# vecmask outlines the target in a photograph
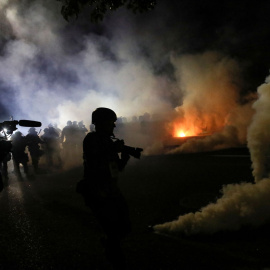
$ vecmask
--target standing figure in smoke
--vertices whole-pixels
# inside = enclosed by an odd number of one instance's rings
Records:
[[[2,175],[6,181],[7,180],[9,179],[8,174],[8,163],[11,159],[11,155],[8,151],[8,153],[4,153],[6,154],[1,158],[0,163],[0,172],[2,172]]]
[[[61,157],[60,154],[60,138],[58,134],[58,133],[53,126],[49,126],[49,127],[44,129],[44,133],[41,137],[41,138],[44,143],[43,145],[47,163],[48,167],[51,167],[55,165],[54,163],[54,159],[57,163],[57,166],[61,167],[62,163]]]
[[[67,121],[67,125],[63,128],[61,136],[61,140],[63,148],[63,155],[66,161],[70,161],[74,155],[74,151],[76,151],[76,147],[74,143],[74,136],[75,136],[74,132],[74,128],[72,124],[72,121],[68,120],[70,121]]]
[[[12,156],[14,167],[14,172],[20,177],[21,177],[20,166],[21,163],[23,165],[24,173],[27,174],[28,174],[28,166],[27,162],[29,161],[29,158],[27,153],[25,153],[25,149],[27,145],[26,139],[22,134],[20,131],[18,131],[14,133],[11,138],[12,142]]]
[[[59,126],[56,124],[52,125],[50,123],[48,127],[53,127],[54,129],[57,133],[60,139],[61,133],[61,129],[57,127]]]
[[[97,108],[92,114],[92,122],[95,126],[95,132],[91,132],[87,134],[83,142],[84,168],[84,179],[78,183],[77,192],[81,193],[84,197],[86,205],[90,207],[103,229],[106,235],[106,239],[102,242],[105,248],[106,256],[111,263],[114,269],[126,269],[124,256],[121,247],[121,241],[131,230],[127,204],[117,185],[117,179],[118,173],[124,169],[129,159],[129,155],[123,152],[124,144],[124,140],[118,140],[114,142],[111,137],[113,136],[113,132],[117,118],[115,112],[107,108]],[[118,156],[121,152],[121,158]]]
[[[30,153],[31,158],[33,167],[35,172],[38,172],[39,168],[39,161],[44,152],[40,149],[40,144],[44,143],[43,142],[38,135],[38,134],[35,128],[33,127],[32,127],[28,130],[28,134],[26,136],[26,143],[28,147],[28,149]]]
[[[8,180],[8,161],[12,160],[11,159],[11,153],[10,155],[11,146],[10,142],[6,141],[5,141],[4,137],[1,137],[0,135],[0,191],[2,190],[4,185]],[[5,182],[5,183],[3,182],[4,180]]]

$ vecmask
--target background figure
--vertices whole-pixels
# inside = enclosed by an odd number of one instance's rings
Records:
[[[67,125],[63,128],[61,136],[61,140],[63,148],[63,156],[66,162],[67,161],[71,161],[74,157],[74,153],[76,150],[76,146],[74,142],[75,131],[71,121],[67,121]]]
[[[61,129],[57,127],[59,126],[56,124],[52,125],[47,126],[49,127],[53,127],[58,134],[59,137],[61,137]]]
[[[11,155],[10,153],[6,153],[3,157],[1,161],[0,162],[0,170],[2,173],[2,177],[5,177],[3,178],[8,179],[8,163],[11,159]]]
[[[12,156],[14,167],[14,172],[19,176],[21,176],[20,168],[20,164],[24,165],[23,166],[24,172],[26,174],[28,174],[28,166],[27,162],[29,161],[28,155],[29,154],[25,153],[26,143],[26,139],[22,134],[22,133],[18,131],[14,133],[11,138],[12,142]]]
[[[10,161],[11,157],[10,153],[11,149],[11,143],[10,141],[6,141],[6,138],[0,134],[0,172],[2,181],[4,180],[8,180],[8,161]]]
[[[30,153],[31,158],[33,167],[35,172],[38,172],[39,168],[39,161],[44,152],[40,149],[40,144],[42,144],[43,143],[41,139],[40,139],[36,130],[34,127],[32,127],[28,130],[28,134],[26,136],[26,143],[28,147],[28,149]]]
[[[11,141],[6,141],[6,138],[0,135],[0,175],[1,173],[2,184],[0,183],[1,186],[5,181],[4,185],[5,184],[7,184],[6,181],[8,180],[8,161],[12,160],[11,159],[11,153],[10,155],[11,147]]]
[[[62,162],[60,154],[61,149],[60,146],[60,138],[58,133],[55,129],[54,127],[50,126],[49,127],[44,129],[44,133],[41,137],[42,141],[44,142],[43,147],[46,158],[47,164],[50,168],[51,167],[55,165],[54,162],[55,160],[57,162],[57,166],[61,167],[62,166]]]
[[[124,146],[124,141],[119,140],[115,142],[111,139],[115,125],[116,115],[112,110],[105,108],[97,108],[92,115],[92,121],[95,126],[96,132],[91,132],[87,134],[83,142],[84,162],[84,180],[78,183],[77,191],[83,195],[85,200],[86,205],[90,207],[103,229],[107,237],[103,242],[105,249],[107,258],[111,263],[115,270],[126,269],[125,260],[121,245],[121,241],[129,233],[131,228],[130,224],[128,208],[127,204],[117,185],[118,172],[123,170],[129,159],[129,155],[122,153],[120,159],[118,155],[122,150]]]

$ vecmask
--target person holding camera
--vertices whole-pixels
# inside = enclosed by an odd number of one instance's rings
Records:
[[[114,111],[108,108],[97,108],[92,114],[92,122],[95,126],[95,131],[88,133],[84,139],[83,144],[84,170],[84,179],[77,185],[77,191],[83,195],[86,204],[92,211],[106,234],[106,238],[102,242],[105,248],[105,253],[106,257],[111,263],[114,269],[126,269],[126,265],[124,255],[121,246],[121,242],[131,230],[128,207],[126,201],[121,192],[117,184],[118,173],[124,169],[130,157],[124,150],[124,140],[113,141],[112,138],[117,117]]]

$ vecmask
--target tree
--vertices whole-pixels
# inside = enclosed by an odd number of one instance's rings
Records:
[[[110,11],[114,11],[121,7],[125,7],[135,13],[140,13],[152,10],[156,4],[156,0],[56,0],[62,2],[63,5],[61,11],[62,16],[68,21],[70,17],[78,17],[82,10],[87,7],[90,7],[90,20],[93,22],[97,22],[102,21],[106,13]]]

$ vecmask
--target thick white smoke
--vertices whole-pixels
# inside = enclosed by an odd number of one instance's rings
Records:
[[[267,164],[267,160],[270,153],[269,145],[270,141],[269,131],[270,121],[269,115],[270,111],[270,91],[269,78],[267,78],[266,83],[258,88],[258,100],[254,103],[253,107],[256,111],[248,130],[248,145],[251,155],[253,170],[253,174],[255,178],[255,184],[251,183],[231,184],[223,187],[222,192],[222,196],[215,203],[211,203],[195,213],[191,213],[179,216],[177,220],[154,226],[157,233],[173,234],[181,234],[214,233],[223,230],[236,230],[240,228],[244,225],[258,226],[270,220],[270,205],[269,201],[270,187],[269,170]]]
[[[225,186],[222,190],[223,196],[215,202],[203,207],[200,211],[193,213],[189,213],[179,217],[177,220],[154,226],[154,228],[158,233],[171,234],[188,234],[186,235],[201,233],[213,234],[213,233],[224,230],[237,230],[246,225],[258,226],[262,224],[270,218],[269,208],[270,209],[269,195],[270,193],[270,179],[264,179],[257,184],[245,183]]]
[[[8,100],[7,93],[13,96],[13,117],[18,118],[23,117],[42,121],[45,125],[52,122],[58,123],[58,126],[63,127],[68,120],[77,121],[84,120],[85,124],[89,127],[92,111],[99,106],[109,107],[115,110],[119,116],[126,116],[141,115],[147,112],[151,114],[172,109],[170,102],[162,98],[162,93],[169,88],[166,77],[155,75],[150,64],[135,48],[140,46],[127,30],[125,39],[118,37],[117,29],[108,35],[98,35],[90,31],[89,34],[78,33],[65,34],[65,28],[71,32],[72,27],[76,27],[76,22],[68,24],[60,15],[60,9],[57,5],[57,1],[50,3],[50,8],[40,1],[25,5],[19,1],[14,1],[9,4],[3,2],[3,17],[5,34],[13,37],[6,43],[0,58],[1,65],[0,70],[1,82],[8,91],[0,98]],[[73,35],[71,39],[68,35]],[[70,41],[70,46],[66,43]]]
[[[248,146],[250,150],[251,157],[253,170],[253,175],[255,179],[255,182],[259,182],[264,178],[269,178],[270,168],[270,159],[269,161],[270,153],[270,83],[270,77],[268,77],[265,84],[262,84],[258,89],[258,93],[259,97],[253,106],[256,111],[251,124],[248,131]]]

